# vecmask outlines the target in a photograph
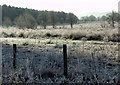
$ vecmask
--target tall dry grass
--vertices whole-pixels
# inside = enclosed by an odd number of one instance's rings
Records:
[[[66,28],[58,29],[60,28],[55,29],[51,28],[45,29],[29,29],[25,28],[27,29],[10,28],[4,28],[0,29],[0,35],[5,38],[9,37],[24,38],[32,38],[36,39],[43,38],[55,38],[53,37],[64,39],[80,40],[84,37],[88,39],[86,40],[104,40],[104,37],[108,37],[108,40],[111,41],[120,41],[119,37],[120,35],[118,32],[118,28],[113,29],[111,28],[99,28],[101,27],[95,28],[95,27],[93,28],[89,27],[87,28],[83,27],[79,27],[79,24],[76,28],[70,29],[71,28],[64,29]]]

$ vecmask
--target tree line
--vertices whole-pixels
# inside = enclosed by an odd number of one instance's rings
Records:
[[[58,11],[50,11],[44,10],[46,11],[40,11],[32,9],[23,8],[13,7],[5,5],[2,5],[2,16],[3,26],[10,27],[8,26],[12,26],[14,25],[20,28],[25,28],[23,27],[30,28],[36,28],[38,24],[39,25],[43,26],[46,30],[46,26],[48,25],[52,25],[54,29],[55,27],[55,25],[58,24],[69,23],[71,26],[72,29],[73,25],[73,24],[77,23],[78,19],[79,20],[77,16],[76,16],[72,13],[66,13],[62,11],[60,12],[61,11],[56,12]]]
[[[106,22],[111,26],[114,28],[115,28],[115,23],[118,23],[120,19],[120,14],[117,12],[113,11],[109,13],[107,13],[107,14],[100,17],[96,17],[92,15],[88,16],[85,16],[81,17],[80,21],[82,22],[95,21],[102,21],[102,23]],[[105,25],[101,26],[104,27],[105,27]]]
[[[114,29],[115,27],[115,23],[118,22],[120,16],[117,12],[113,11],[112,12],[102,16],[103,17],[95,17],[94,15],[86,16],[81,17],[81,19],[77,19],[79,18],[72,13],[66,13],[62,11],[61,12],[59,11],[46,11],[48,10],[40,11],[32,9],[22,8],[15,7],[4,5],[2,5],[2,16],[3,26],[7,27],[11,26],[15,26],[14,25],[20,28],[25,28],[23,27],[30,28],[37,28],[38,25],[41,25],[45,30],[48,25],[52,25],[54,29],[57,23],[58,24],[70,24],[71,28],[73,28],[73,24],[80,22],[80,23],[83,22],[87,22],[100,21],[105,22],[105,21],[109,23]],[[104,25],[103,27],[105,27]]]

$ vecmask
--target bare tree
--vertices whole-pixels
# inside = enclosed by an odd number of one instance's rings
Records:
[[[78,19],[77,18],[73,13],[68,13],[66,17],[66,20],[69,24],[70,22],[71,28],[73,28],[73,24],[77,22]]]
[[[45,12],[40,12],[37,18],[39,24],[41,24],[44,28],[45,30],[48,23],[48,15],[47,11],[43,11]]]
[[[24,27],[28,28],[32,28],[32,29],[37,27],[37,23],[33,16],[27,13],[23,13],[25,14],[21,15],[16,19],[15,20],[15,24],[20,28],[24,28]]]
[[[110,25],[114,28],[115,28],[115,22],[116,22],[118,17],[118,13],[117,13],[113,11],[112,12],[112,13],[107,14],[107,20]]]
[[[104,28],[107,26],[106,22],[107,18],[104,14],[100,19],[101,23],[101,27]]]
[[[89,17],[89,21],[96,21],[97,19],[94,15],[90,15]]]
[[[12,23],[12,22],[10,18],[8,17],[4,17],[3,24],[3,26],[8,27],[13,24]]]
[[[49,23],[52,24],[53,28],[55,28],[55,24],[56,24],[58,20],[56,15],[54,11],[51,11],[49,14]]]

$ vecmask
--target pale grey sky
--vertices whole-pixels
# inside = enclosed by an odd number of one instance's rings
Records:
[[[92,12],[109,12],[113,10],[117,11],[118,9],[118,3],[120,0],[0,0],[0,5],[6,4],[9,5],[18,7],[29,8],[40,10],[48,10],[48,11],[52,10],[57,11],[72,12],[76,15],[78,16],[85,13]]]

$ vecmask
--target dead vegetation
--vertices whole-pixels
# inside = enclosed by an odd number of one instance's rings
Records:
[[[76,40],[80,40],[84,37],[88,39],[86,40],[96,40],[103,41],[105,37],[108,37],[108,41],[111,41],[116,42],[120,41],[119,37],[120,35],[118,32],[118,28],[116,27],[115,29],[111,28],[101,28],[100,24],[97,23],[97,24],[92,23],[92,25],[90,24],[89,23],[86,27],[86,23],[85,26],[83,23],[83,27],[78,26],[80,25],[75,25],[74,28],[70,29],[72,28],[67,28],[67,25],[65,30],[65,28],[59,29],[59,26],[53,29],[54,28],[43,29],[39,29],[39,26],[38,29],[26,29],[10,28],[4,28],[0,29],[1,31],[0,30],[0,35],[5,38],[7,37],[11,38],[9,37],[24,38],[31,38],[35,39],[46,38],[52,38],[67,39]],[[95,26],[92,26],[93,25]]]
[[[88,28],[85,27],[89,25],[83,25],[82,28],[77,25],[76,28],[70,29],[69,28],[63,29],[57,29],[59,28],[54,29],[50,28],[46,29],[28,29],[6,28],[0,29],[0,34],[2,35],[3,53],[3,83],[40,83],[38,84],[47,83],[56,83],[60,84],[65,82],[72,83],[83,83],[81,84],[90,83],[94,84],[99,83],[117,83],[119,82],[118,78],[119,74],[120,62],[118,55],[119,50],[118,48],[119,42],[111,42],[114,41],[118,41],[119,34],[118,33],[118,29],[104,28],[99,28],[101,27],[95,28],[99,25],[95,25],[92,30],[92,26]],[[68,78],[63,77],[63,56],[62,52],[63,48],[62,44],[67,44],[68,48]],[[17,69],[15,70],[13,69],[12,64],[12,52],[12,46],[13,44],[17,44]],[[98,41],[93,41],[93,40],[97,40]]]

